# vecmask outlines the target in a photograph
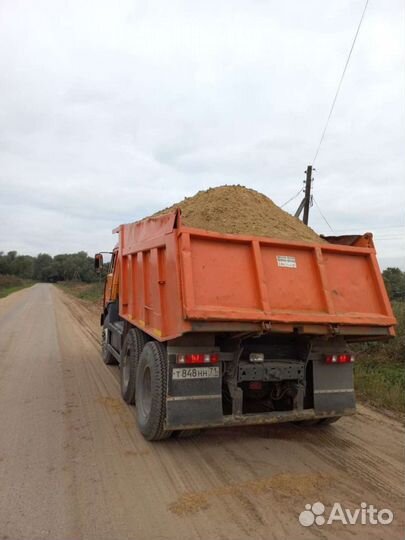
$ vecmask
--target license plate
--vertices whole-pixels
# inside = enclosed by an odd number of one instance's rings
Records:
[[[190,379],[211,378],[219,377],[219,365],[214,367],[204,367],[182,368],[174,368],[172,374],[173,380]]]

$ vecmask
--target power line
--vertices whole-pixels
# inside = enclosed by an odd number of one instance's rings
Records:
[[[282,208],[284,207],[295,199],[303,192],[303,188],[301,188],[294,196],[287,200],[284,204],[279,207]]]
[[[315,198],[313,197],[312,197],[315,204],[319,212],[323,219],[326,223],[331,231],[334,232],[335,232],[322,212]]]
[[[370,0],[366,0],[365,4],[358,26],[350,49],[343,71],[338,85],[337,90],[335,95],[327,118],[326,123],[321,136],[312,164],[313,166],[317,158],[318,154],[326,133],[327,128],[335,106],[340,90],[351,56],[359,33],[365,14],[369,1]]]

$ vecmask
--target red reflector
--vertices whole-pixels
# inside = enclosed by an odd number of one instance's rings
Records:
[[[261,390],[262,388],[262,382],[260,381],[253,381],[248,383],[250,384],[248,385],[249,389],[254,390]]]
[[[338,355],[326,355],[325,360],[327,364],[344,363],[350,363],[354,362],[354,355],[348,354],[340,354]]]
[[[193,353],[191,354],[177,354],[176,361],[177,364],[214,364],[219,362],[219,353]]]
[[[204,363],[204,355],[202,354],[189,354],[185,356],[186,360],[186,363],[191,364]]]
[[[349,363],[354,361],[354,356],[349,354],[342,354],[338,356],[338,362],[341,363]]]

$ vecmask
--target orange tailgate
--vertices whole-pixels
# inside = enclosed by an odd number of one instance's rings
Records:
[[[289,323],[315,323],[390,326],[395,322],[373,248],[282,241],[275,239],[213,233],[196,229],[182,228],[178,231],[182,277],[182,289],[185,314],[187,319],[216,320],[269,321]]]

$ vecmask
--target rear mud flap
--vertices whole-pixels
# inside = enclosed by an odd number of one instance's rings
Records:
[[[198,378],[174,378],[173,373],[177,368],[169,364],[168,388],[166,406],[166,429],[178,429],[182,426],[200,427],[221,422],[223,418],[221,387],[221,371],[219,367],[215,376]]]
[[[316,414],[329,413],[327,414],[336,413],[336,415],[343,414],[349,409],[355,409],[355,398],[353,378],[353,368],[352,364],[336,365],[332,365],[317,361],[313,361],[314,409]]]
[[[167,403],[166,429],[179,429],[183,426],[194,427],[196,428],[216,424],[222,420],[222,403],[220,397],[212,397],[212,399],[194,397],[178,399],[169,397]]]

